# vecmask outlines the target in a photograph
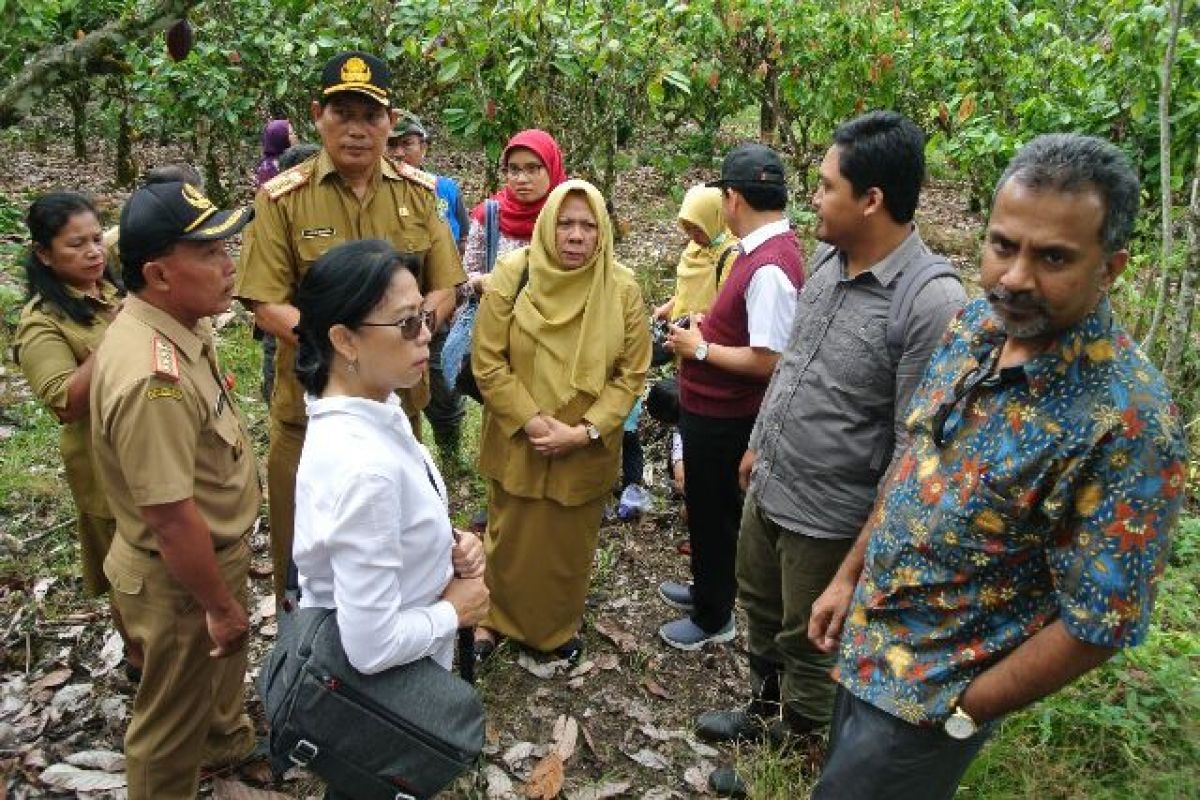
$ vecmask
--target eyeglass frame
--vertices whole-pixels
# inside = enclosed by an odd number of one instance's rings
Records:
[[[536,178],[539,174],[547,169],[544,164],[538,163],[523,167],[505,164],[500,167],[500,172],[507,178],[515,180],[525,176],[531,180]]]
[[[408,315],[392,322],[360,322],[358,327],[396,327],[400,332],[403,339],[407,341],[414,341],[419,337],[422,327],[426,328],[432,333],[437,313],[432,309],[424,309],[414,314]],[[411,328],[414,321],[420,321],[415,328]]]
[[[999,360],[1001,346],[996,344],[983,361],[966,372],[955,381],[949,397],[938,405],[931,420],[931,438],[938,449],[944,448],[948,441],[945,428],[950,416],[960,403],[966,403],[980,386],[995,373]]]

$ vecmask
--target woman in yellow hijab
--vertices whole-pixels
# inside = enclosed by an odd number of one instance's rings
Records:
[[[575,659],[581,651],[579,631],[604,504],[617,474],[623,422],[642,391],[652,349],[640,290],[631,272],[614,260],[611,223],[600,192],[584,180],[569,180],[554,189],[537,219],[530,245],[500,259],[478,309],[471,362],[484,402],[479,469],[489,481],[488,522],[484,540],[491,608],[476,636],[477,658],[489,655],[500,635],[512,638],[533,649]]]
[[[739,240],[726,228],[722,207],[721,189],[697,185],[687,190],[677,217],[678,222],[690,240],[681,254],[677,267],[676,291],[673,297],[655,310],[654,317],[661,319],[670,320],[697,313],[706,313],[728,273],[734,255],[733,248]]]

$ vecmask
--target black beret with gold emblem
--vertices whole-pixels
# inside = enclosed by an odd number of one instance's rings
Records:
[[[179,182],[145,185],[133,194],[123,208],[119,224],[119,249],[123,262],[139,267],[147,257],[164,250],[173,243],[180,240],[209,241],[228,238],[240,231],[253,216],[253,210],[248,207],[224,211],[217,209],[209,199],[193,186]]]
[[[354,92],[370,97],[385,106],[389,106],[388,89],[390,82],[390,72],[385,63],[377,57],[361,51],[348,51],[337,55],[327,62],[322,73],[322,100],[340,92]]]

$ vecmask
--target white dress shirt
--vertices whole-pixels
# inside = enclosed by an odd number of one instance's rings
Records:
[[[355,397],[306,398],[309,421],[297,474],[293,555],[298,570],[302,607],[335,608],[343,646],[350,663],[362,673],[374,673],[430,656],[448,670],[452,664],[457,615],[452,604],[439,598],[453,575],[451,560],[453,530],[447,511],[445,486],[425,447],[417,441],[395,395],[383,403]]]
[[[782,352],[787,346],[797,306],[798,291],[779,265],[765,264],[755,272],[747,288],[745,298],[750,346],[765,348],[777,353]],[[750,253],[770,238],[790,231],[790,223],[786,218],[762,226],[741,239],[739,243],[743,253]]]

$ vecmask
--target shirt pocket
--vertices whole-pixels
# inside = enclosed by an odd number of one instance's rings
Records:
[[[338,232],[330,235],[317,235],[311,234],[306,237],[302,231],[297,235],[295,243],[297,255],[302,267],[302,272],[306,273],[313,263],[328,251],[346,241],[344,236]]]
[[[836,315],[824,339],[832,357],[829,360],[830,371],[837,384],[844,388],[858,390],[876,388],[883,389],[892,382],[893,373],[886,345],[886,320],[879,318],[846,318],[842,315]]]
[[[999,568],[1004,569],[1015,560],[1025,558],[1024,552],[1041,546],[1041,537],[1036,526],[1030,525],[1031,509],[1006,498],[992,488],[984,475],[968,492],[961,490],[967,496],[960,501],[961,496],[947,498],[942,517],[938,524],[941,541],[949,563],[958,569],[986,576]],[[948,491],[960,491],[956,486]]]
[[[223,412],[219,415],[214,412],[211,416],[204,435],[212,455],[210,464],[216,479],[223,485],[230,485],[241,478],[241,460],[247,457],[247,445],[234,409],[229,406],[229,401],[224,401]]]

